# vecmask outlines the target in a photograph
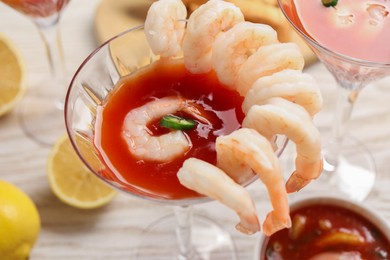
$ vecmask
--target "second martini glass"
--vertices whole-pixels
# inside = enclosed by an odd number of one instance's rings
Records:
[[[51,72],[51,74],[29,90],[29,92],[24,98],[20,107],[20,119],[21,125],[27,136],[39,143],[46,145],[52,145],[63,130],[64,126],[63,119],[63,108],[66,89],[65,76],[65,70],[63,60],[61,42],[59,38],[59,21],[63,10],[70,0],[0,0],[12,8],[29,17],[38,29],[46,51]]]
[[[304,39],[330,72],[335,78],[339,86],[337,104],[335,112],[335,118],[332,125],[330,136],[325,139],[324,154],[324,172],[321,177],[326,179],[331,185],[349,197],[360,201],[366,198],[374,186],[376,174],[375,165],[372,156],[362,143],[355,139],[347,135],[347,128],[355,102],[361,90],[370,83],[386,76],[390,74],[390,60],[387,62],[375,62],[364,59],[360,59],[339,53],[328,47],[316,41],[315,37],[309,34],[304,27],[302,20],[306,17],[300,17],[297,11],[295,0],[278,0],[280,7],[287,19],[295,30]],[[309,19],[317,19],[317,23],[324,24],[317,14]],[[334,37],[343,37],[333,35],[331,39],[337,42],[341,41]],[[324,30],[323,33],[331,36],[332,32]],[[320,0],[314,1],[317,6],[322,4]],[[343,40],[349,44],[359,44],[348,41]],[[349,15],[341,18],[350,19]],[[386,19],[390,19],[390,17],[383,17]],[[359,41],[358,37],[355,41]]]

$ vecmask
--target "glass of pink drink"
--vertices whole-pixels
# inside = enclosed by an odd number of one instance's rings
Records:
[[[332,1],[336,5],[327,7],[319,0],[278,0],[280,7],[292,26],[307,43],[335,78],[339,86],[335,118],[332,125],[331,136],[324,141],[328,143],[324,146],[324,172],[322,178],[345,195],[356,200],[362,200],[366,198],[374,186],[376,174],[373,158],[364,145],[346,134],[354,104],[361,90],[370,83],[380,79],[390,74],[390,50],[389,46],[390,36],[390,0],[348,0]],[[353,149],[346,150],[347,146]]]
[[[30,18],[38,28],[46,50],[51,71],[51,75],[32,88],[22,102],[20,109],[20,121],[23,129],[28,136],[39,143],[47,145],[52,145],[59,135],[59,131],[63,131],[64,127],[63,118],[63,107],[66,87],[65,76],[65,70],[63,60],[61,43],[59,37],[59,22],[62,10],[68,4],[69,0],[0,0],[7,5]]]

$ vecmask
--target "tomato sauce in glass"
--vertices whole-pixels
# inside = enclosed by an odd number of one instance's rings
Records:
[[[291,216],[293,224],[292,228],[279,231],[266,239],[262,254],[261,259],[277,259],[296,260],[309,259],[316,255],[326,252],[347,252],[357,254],[363,259],[390,259],[390,246],[389,242],[384,235],[375,225],[356,213],[347,209],[338,206],[321,204],[307,206],[291,212]]]
[[[105,178],[120,183],[122,187],[145,196],[161,199],[179,199],[197,197],[201,196],[178,183],[177,172],[187,158],[194,157],[216,165],[215,139],[219,136],[226,135],[240,128],[244,115],[241,109],[243,98],[235,91],[230,90],[220,84],[214,72],[195,75],[188,72],[185,68],[181,60],[174,63],[156,62],[147,68],[121,80],[116,88],[99,109],[95,126],[95,144],[107,166],[106,170],[100,174]],[[192,146],[188,152],[170,162],[162,163],[141,160],[134,158],[130,152],[127,144],[122,137],[122,129],[124,120],[128,112],[157,98],[162,98],[169,96],[179,96],[194,102],[205,109],[207,119],[211,122],[211,126],[197,121],[197,126],[190,130],[185,130],[185,134],[192,141]],[[153,135],[159,135],[170,131],[158,125],[160,120],[156,119],[147,126]]]

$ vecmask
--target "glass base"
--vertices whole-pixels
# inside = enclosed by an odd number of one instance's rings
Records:
[[[327,134],[321,133],[323,140],[324,170],[319,178],[313,181],[300,191],[291,195],[291,199],[302,197],[317,195],[330,195],[347,198],[357,201],[362,201],[367,198],[375,186],[375,182],[377,175],[374,161],[372,156],[365,145],[350,135],[345,135],[342,146],[339,151],[339,156],[337,166],[331,163],[327,160],[329,151],[327,149],[328,145],[327,142],[328,138]],[[290,158],[287,163],[291,168],[294,167],[294,158]],[[286,171],[290,174],[292,169]]]
[[[186,259],[197,260],[214,259],[233,260],[237,259],[235,247],[230,235],[217,224],[206,217],[194,214],[192,218],[192,234],[191,238],[192,242],[192,248],[191,253],[187,256],[180,256],[175,230],[176,226],[176,217],[172,214],[158,220],[151,224],[143,233],[140,239],[140,243],[137,250],[135,259],[160,260],[167,260],[178,259],[182,260]]]
[[[376,170],[374,160],[370,152],[363,143],[351,136],[348,135],[344,138],[337,166],[335,167],[327,161],[327,156],[328,150],[325,142],[323,151],[324,157],[324,168],[323,177],[331,186],[335,188],[343,194],[352,199],[358,201],[363,201],[369,194],[372,190],[375,184],[376,174]]]
[[[54,95],[37,90],[31,90],[23,99],[19,107],[19,118],[20,124],[23,130],[28,137],[40,144],[50,146],[54,144],[61,134],[65,133],[64,113],[63,108],[63,103],[59,98]]]

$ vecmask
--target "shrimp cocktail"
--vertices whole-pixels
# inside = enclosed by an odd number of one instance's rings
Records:
[[[215,199],[236,212],[240,221],[235,228],[246,234],[253,234],[261,230],[268,235],[291,225],[287,193],[299,191],[322,172],[321,144],[319,133],[311,120],[322,107],[322,99],[315,80],[309,75],[301,72],[305,62],[296,44],[278,42],[276,31],[268,25],[246,22],[239,8],[230,3],[218,0],[211,0],[194,11],[188,18],[185,6],[178,0],[159,0],[151,5],[144,26],[140,26],[113,38],[88,57],[76,74],[69,89],[66,102],[66,122],[69,135],[75,148],[88,167],[106,182],[133,195],[166,204],[179,206],[176,215],[179,225],[176,229],[180,248],[178,255],[191,258],[195,254],[205,250],[218,250],[219,246],[197,247],[195,240],[201,241],[191,236],[190,221],[187,217],[192,204],[204,201],[208,198]],[[257,178],[261,179],[267,189],[273,210],[267,215],[261,229],[254,202],[245,187]],[[286,137],[297,144],[296,169],[285,184],[278,159],[286,143]],[[215,228],[206,235],[210,235],[219,228]],[[210,243],[208,239],[201,239],[203,243]]]
[[[390,1],[386,0],[315,0],[311,1],[301,0],[278,0],[280,6],[290,23],[309,45],[332,74],[339,85],[337,103],[335,111],[335,118],[331,124],[329,137],[325,138],[324,151],[325,171],[328,178],[321,182],[330,184],[327,188],[337,190],[351,198],[360,201],[366,198],[374,186],[376,173],[373,158],[364,145],[354,138],[349,138],[347,129],[353,108],[361,89],[369,84],[390,74],[390,50],[389,46],[390,36]],[[324,128],[324,137],[328,131]]]

